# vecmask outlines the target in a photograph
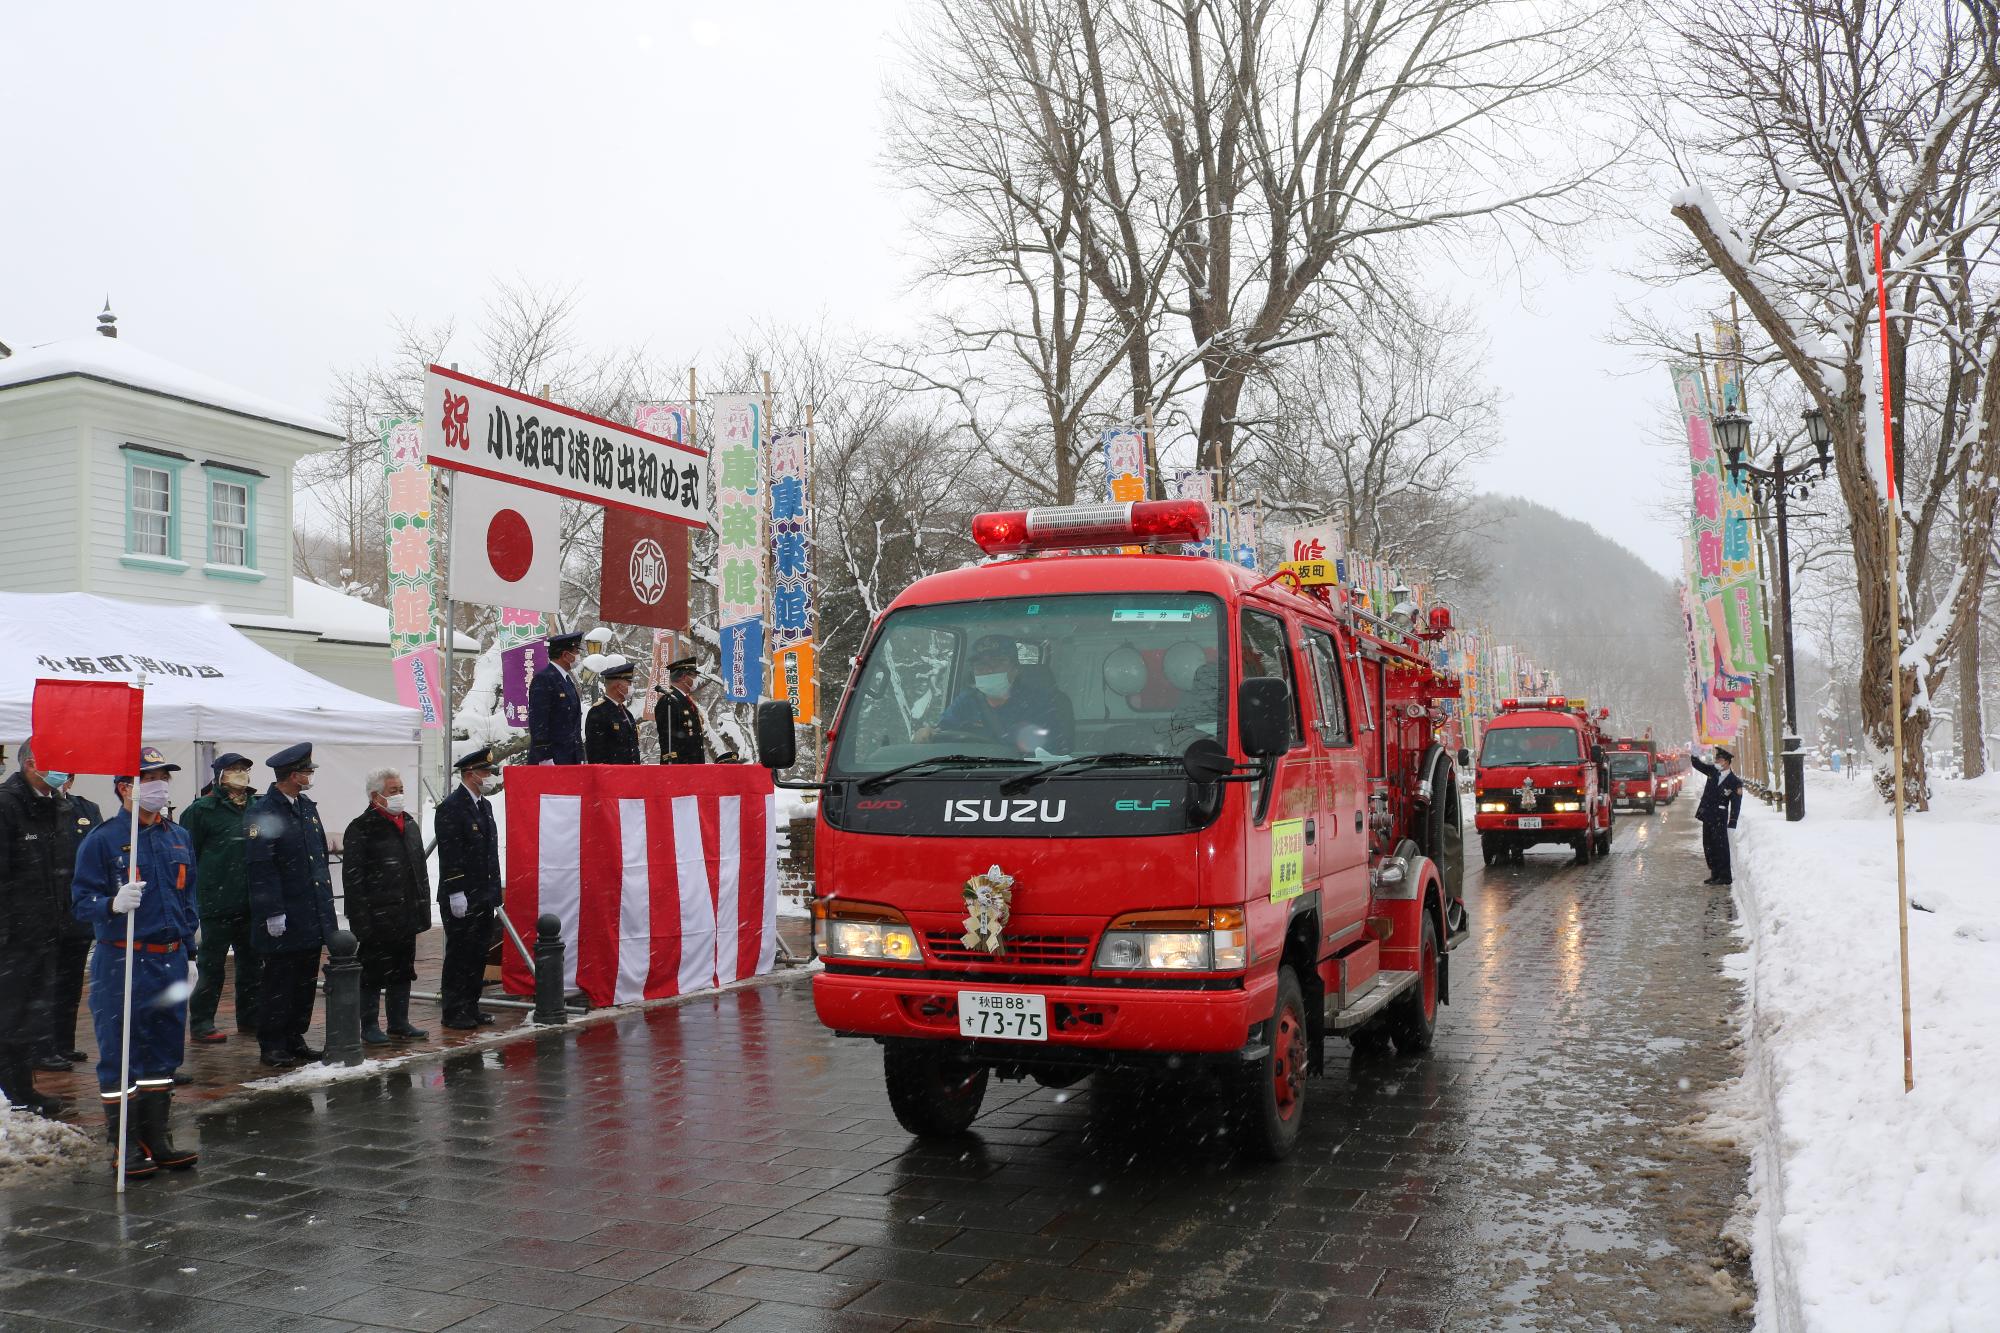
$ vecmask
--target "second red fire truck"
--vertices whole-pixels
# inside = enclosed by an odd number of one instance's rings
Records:
[[[1203,504],[1157,501],[980,514],[972,529],[989,562],[924,578],[902,593],[870,629],[833,727],[815,832],[816,1011],[839,1034],[880,1043],[889,1100],[904,1127],[924,1137],[962,1133],[977,1116],[990,1078],[1029,1078],[1061,1088],[1093,1074],[1129,1089],[1151,1080],[1211,1079],[1236,1103],[1251,1151],[1275,1159],[1292,1149],[1329,1038],[1411,1054],[1427,1051],[1449,990],[1451,949],[1467,936],[1455,760],[1437,740],[1444,705],[1460,688],[1423,651],[1450,621],[1392,622],[1371,615],[1311,565],[1270,577],[1179,550],[1206,534]],[[761,759],[779,770],[794,762],[790,704],[773,703],[758,715]],[[1105,548],[1151,548],[1137,554],[1085,554]]]
[[[1505,859],[1520,860],[1528,847],[1544,843],[1569,845],[1583,863],[1610,851],[1613,834],[1613,804],[1604,735],[1598,724],[1607,714],[1562,697],[1507,699],[1483,731],[1475,782],[1476,800],[1475,822],[1486,866]]]

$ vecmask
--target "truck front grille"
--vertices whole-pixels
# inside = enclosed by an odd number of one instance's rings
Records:
[[[1090,940],[1083,936],[1027,935],[1004,937],[1005,951],[997,956],[963,945],[961,934],[933,931],[926,933],[925,945],[932,958],[943,964],[987,963],[996,966],[1075,967],[1084,963]]]

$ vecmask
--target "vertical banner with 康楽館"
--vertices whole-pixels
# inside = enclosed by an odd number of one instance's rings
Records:
[[[727,698],[732,702],[754,702],[762,697],[764,623],[767,591],[765,547],[767,403],[761,395],[721,395],[714,400],[712,470],[716,479],[715,524],[717,547],[715,572],[718,594],[718,629],[722,652],[721,673]]]
[[[774,432],[769,451],[772,593],[770,654],[773,667],[769,693],[792,702],[797,719],[810,724],[817,711],[812,679],[816,614],[812,561],[813,528],[810,509],[811,481],[809,473],[812,448],[808,428]]]
[[[1145,429],[1135,426],[1122,426],[1103,430],[1099,435],[1104,454],[1107,501],[1114,503],[1138,502],[1146,499],[1148,482],[1147,461],[1149,452]],[[1138,553],[1142,548],[1128,546],[1121,548],[1127,554]]]
[[[685,402],[640,403],[634,410],[634,425],[640,432],[683,444],[691,444],[692,404]]]
[[[442,728],[444,697],[436,605],[436,572],[432,529],[431,474],[424,458],[422,422],[410,417],[386,421],[382,433],[386,478],[387,597],[390,620],[390,652],[400,703],[419,710],[423,729]]]
[[[1693,564],[1690,581],[1691,607],[1705,641],[1701,668],[1703,680],[1715,679],[1706,692],[1723,701],[1748,694],[1753,678],[1767,666],[1754,548],[1750,530],[1751,500],[1748,489],[1731,479],[1711,433],[1706,388],[1698,369],[1678,363],[1670,368],[1689,446],[1692,505],[1689,533]]]

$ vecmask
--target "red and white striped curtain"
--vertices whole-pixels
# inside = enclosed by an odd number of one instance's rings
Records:
[[[581,990],[594,1006],[668,997],[771,971],[776,953],[777,855],[774,787],[768,770],[747,765],[513,766],[506,769],[506,912],[531,948],[539,915],[552,912],[563,924],[566,987]],[[532,994],[533,972],[511,947],[504,951],[503,983],[511,994]]]

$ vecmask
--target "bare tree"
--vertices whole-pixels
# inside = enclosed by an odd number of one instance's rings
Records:
[[[1974,619],[1990,556],[1995,487],[2000,478],[2000,328],[1976,318],[1944,338],[1966,363],[1929,467],[1912,468],[1912,346],[1952,321],[1945,292],[1961,280],[1991,307],[1990,275],[1973,272],[1987,263],[2000,208],[1990,184],[1997,148],[1995,34],[1976,8],[1890,0],[1871,5],[1835,6],[1776,0],[1720,8],[1687,1],[1667,11],[1676,44],[1659,85],[1669,114],[1656,127],[1688,183],[1671,206],[1696,248],[1689,267],[1709,267],[1741,297],[1777,359],[1795,374],[1832,429],[1841,493],[1849,519],[1862,639],[1861,697],[1869,738],[1879,752],[1891,747],[1891,664],[1902,673],[1908,720],[1903,756],[1912,804],[1927,802],[1925,763],[1931,704],[1959,637]],[[1891,592],[1878,413],[1885,394],[1904,437],[1896,463],[1908,557],[1902,586]],[[1961,496],[1959,564],[1920,626],[1931,547],[1952,493]],[[1887,298],[1892,314],[1889,383],[1882,387],[1868,329],[1877,294],[1868,237],[1880,222],[1889,266]]]

